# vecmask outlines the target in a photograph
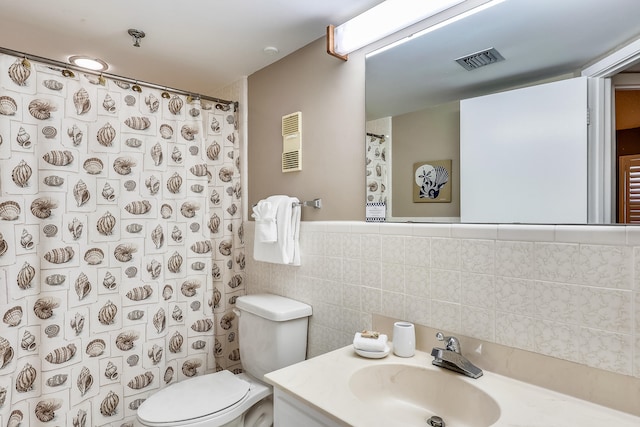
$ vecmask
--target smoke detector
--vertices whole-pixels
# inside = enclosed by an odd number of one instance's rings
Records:
[[[469,71],[471,71],[487,65],[495,63],[504,60],[504,58],[494,47],[455,59],[462,67]]]

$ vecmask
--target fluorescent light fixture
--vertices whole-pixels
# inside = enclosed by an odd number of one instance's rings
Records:
[[[107,63],[103,60],[80,55],[78,55],[69,57],[69,62],[74,65],[91,70],[96,71],[106,71],[109,67]]]
[[[436,24],[428,27],[413,34],[367,54],[366,57],[369,58],[384,52],[395,47],[444,27],[460,20],[468,17],[502,3],[507,0],[492,0],[473,8]]]
[[[327,45],[328,52],[346,60],[346,55],[376,41],[427,18],[463,2],[465,0],[387,0],[337,27],[328,27],[328,39],[332,39],[332,53]],[[333,34],[329,34],[332,30]]]

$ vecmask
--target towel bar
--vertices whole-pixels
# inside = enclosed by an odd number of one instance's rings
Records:
[[[315,199],[312,201],[308,201],[293,203],[294,206],[308,207],[312,207],[316,209],[320,209],[322,207],[322,203],[321,199],[317,198],[319,199]]]
[[[320,209],[322,207],[322,203],[321,199],[317,198],[319,199],[314,199],[313,201],[295,202],[294,201],[293,206],[310,207],[312,207],[316,209]],[[253,207],[257,206],[257,204],[253,204]]]

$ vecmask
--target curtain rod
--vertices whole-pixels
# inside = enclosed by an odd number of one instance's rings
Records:
[[[113,74],[91,70],[59,61],[17,51],[2,47],[0,47],[0,53],[3,53],[18,57],[21,57],[39,62],[52,66],[61,68],[63,70],[73,70],[79,72],[95,75],[144,86],[154,89],[164,90],[170,92],[191,97],[229,105],[234,104],[237,109],[238,102],[230,101],[208,96],[168,87],[146,82],[142,82],[134,79]]]

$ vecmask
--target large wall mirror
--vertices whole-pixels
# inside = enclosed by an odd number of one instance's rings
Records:
[[[573,147],[575,155],[546,167],[522,168],[536,153],[553,160],[557,154],[549,154],[545,139],[527,154],[515,154],[495,146],[488,157],[475,161],[479,153],[468,152],[469,143],[460,144],[476,134],[495,135],[518,120],[501,115],[481,119],[480,130],[467,128],[469,110],[475,119],[484,107],[471,111],[466,100],[576,78],[588,66],[640,37],[636,16],[640,16],[640,2],[633,0],[590,1],[578,0],[505,0],[445,25],[437,25],[413,36],[368,54],[366,58],[366,163],[367,202],[387,204],[387,221],[464,222],[472,199],[481,204],[497,204],[496,200],[511,200],[494,185],[511,182],[516,172],[526,181],[534,182],[547,172],[578,164],[582,189],[594,186],[587,182],[587,136],[584,132],[583,146]],[[534,216],[514,217],[484,215],[468,222],[588,223],[586,213],[580,220],[568,219],[559,214],[541,220]],[[560,140],[569,122],[562,112],[555,123],[517,124],[520,135],[532,135],[547,124]],[[521,112],[533,95],[525,93],[525,101],[512,101],[506,110]],[[501,157],[511,164],[509,168],[491,165],[491,159]],[[536,204],[534,209],[563,213],[566,209]],[[617,158],[613,158],[610,181],[615,185]],[[481,169],[472,173],[463,166],[475,162]],[[610,222],[621,222],[614,213]],[[465,189],[472,189],[475,197],[471,198]],[[528,190],[514,184],[526,196]],[[481,196],[496,193],[497,199]],[[629,66],[628,73],[638,68]]]

